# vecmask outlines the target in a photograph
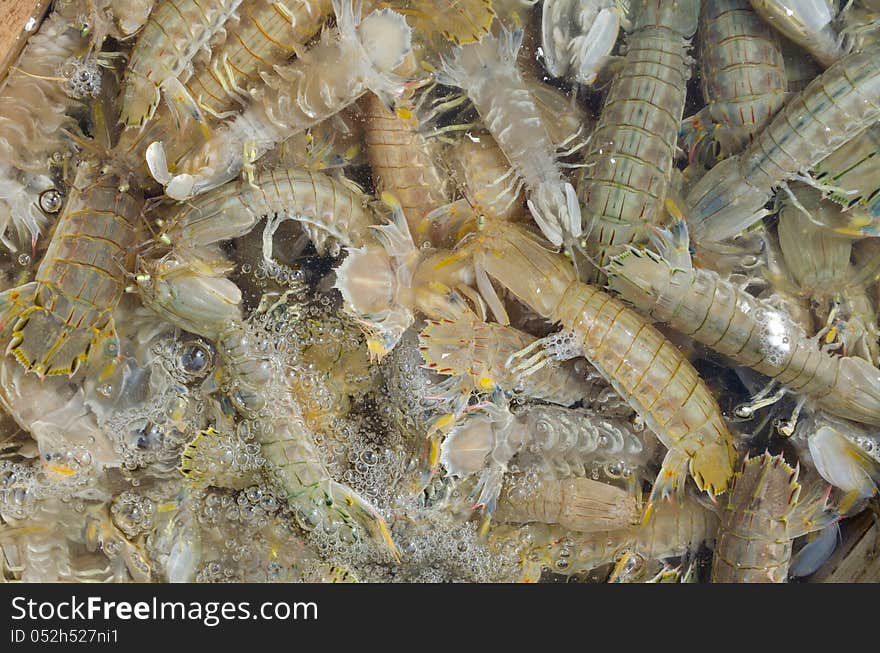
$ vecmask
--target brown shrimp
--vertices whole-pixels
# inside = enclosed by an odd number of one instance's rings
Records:
[[[458,249],[456,257],[473,259],[478,287],[486,294],[493,293],[489,276],[539,314],[553,322],[559,322],[572,336],[553,357],[568,358],[584,355],[631,405],[669,450],[654,488],[654,497],[683,489],[683,477],[689,470],[700,489],[715,495],[724,492],[733,473],[735,457],[731,435],[712,393],[683,354],[639,314],[603,291],[578,281],[571,265],[564,257],[550,251],[536,236],[514,223],[491,224]],[[548,363],[551,356],[546,350],[520,365],[537,369]]]
[[[492,136],[487,133],[477,133],[456,142],[448,154],[461,179],[461,186],[467,203],[474,215],[493,220],[522,220],[527,216],[523,192],[517,184],[517,179],[502,151]]]
[[[712,583],[771,582],[786,583],[791,556],[793,539],[823,527],[835,519],[832,512],[823,513],[815,502],[800,502],[801,486],[798,482],[798,471],[787,464],[781,455],[771,456],[768,452],[760,456],[745,459],[735,477],[731,491],[722,507],[721,525],[716,540],[712,569]]]
[[[434,242],[436,238],[426,217],[433,211],[449,202],[449,183],[437,165],[439,154],[438,143],[429,141],[420,128],[420,123],[412,99],[412,93],[404,93],[395,110],[390,110],[379,96],[370,94],[361,100],[360,106],[365,124],[364,137],[367,159],[370,165],[375,187],[378,192],[389,192],[397,198],[407,219],[414,240],[417,246],[425,242]]]
[[[79,167],[70,196],[61,215],[48,249],[37,271],[35,281],[5,293],[6,312],[2,322],[11,330],[11,340],[6,349],[26,368],[39,376],[73,374],[87,357],[92,346],[106,338],[110,349],[119,348],[111,316],[125,289],[125,271],[132,269],[137,244],[142,241],[139,226],[143,202],[141,194],[114,172],[102,172],[96,164],[84,163]]]
[[[572,478],[561,480],[544,479],[535,483],[519,480],[506,484],[499,498],[495,516],[501,521],[524,523],[531,522],[558,524],[564,528],[580,532],[610,531],[638,524],[641,517],[637,499],[625,491],[612,485],[587,478]]]

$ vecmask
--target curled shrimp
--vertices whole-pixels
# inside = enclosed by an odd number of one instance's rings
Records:
[[[193,0],[162,0],[159,5],[150,15],[145,28],[141,31],[127,67],[121,98],[121,122],[128,127],[139,128],[154,115],[164,88],[169,81],[175,81],[198,53],[227,22],[236,15],[242,0],[211,0],[200,2]]]
[[[343,177],[336,179],[323,172],[294,168],[279,168],[262,171],[250,182],[237,180],[205,193],[180,206],[167,220],[159,239],[172,245],[183,257],[203,247],[245,235],[264,217],[270,220],[269,232],[265,232],[270,244],[272,231],[284,220],[292,218],[303,225],[319,252],[331,249],[330,243],[335,242],[336,252],[340,244],[351,249],[361,247],[372,240],[368,228],[379,221],[379,214],[370,206],[368,197],[358,188]]]
[[[551,140],[536,103],[517,66],[517,55],[522,43],[522,32],[505,32],[499,38],[487,34],[479,42],[459,47],[438,76],[440,83],[461,87],[465,91],[527,190],[529,208],[535,220],[550,241],[557,246],[565,242],[569,243],[581,234],[580,210],[573,187],[563,178],[560,165],[555,156],[556,147]]]

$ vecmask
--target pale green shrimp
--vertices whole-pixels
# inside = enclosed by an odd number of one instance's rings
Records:
[[[833,355],[814,338],[809,337],[785,312],[769,303],[758,299],[713,271],[691,267],[688,258],[679,256],[682,251],[680,245],[667,259],[650,251],[630,250],[612,260],[608,268],[609,287],[629,303],[652,319],[670,324],[675,329],[729,357],[766,375],[789,390],[807,397],[824,409],[847,418],[871,424],[880,424],[880,371],[864,359]],[[740,408],[741,417],[749,417],[754,409],[780,398],[785,389],[768,398],[772,387],[768,386],[752,403]],[[791,433],[804,399],[799,404],[792,421],[783,425],[783,433]]]
[[[690,77],[691,60],[688,55],[691,37],[697,29],[699,3],[694,0],[680,0],[659,3],[647,0],[632,3],[633,27],[627,37],[627,48],[619,75],[615,76],[605,100],[598,124],[590,140],[589,153],[577,184],[578,196],[583,206],[583,247],[600,268],[610,255],[626,244],[645,241],[649,227],[659,219],[670,183],[677,140],[685,105],[687,81]],[[603,273],[597,267],[587,278],[593,281],[600,281]]]
[[[822,184],[805,175],[829,155],[880,117],[880,44],[845,57],[814,80],[800,93],[788,101],[785,106],[741,154],[725,159],[709,171],[688,193],[688,227],[697,243],[716,242],[737,235],[769,213],[764,207],[776,187],[786,188],[785,183],[796,178],[822,188]]]

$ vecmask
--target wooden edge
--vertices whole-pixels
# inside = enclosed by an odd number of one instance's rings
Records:
[[[833,583],[880,583],[880,557],[878,549],[880,545],[880,526],[874,524],[855,545],[850,552],[827,578],[826,582]]]
[[[809,582],[837,583],[880,582],[880,546],[880,529],[871,510],[866,510],[846,521],[850,522],[842,530],[843,542],[818,572],[809,578]]]
[[[36,32],[46,15],[52,0],[0,0],[0,84],[4,80],[11,66],[16,62],[30,35]]]

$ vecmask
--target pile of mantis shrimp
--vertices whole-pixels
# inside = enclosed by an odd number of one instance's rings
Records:
[[[14,581],[209,582],[512,582],[568,579],[593,582],[786,582],[820,576],[836,556],[849,520],[877,512],[880,452],[880,1],[858,0],[56,0],[0,84],[0,579]]]

